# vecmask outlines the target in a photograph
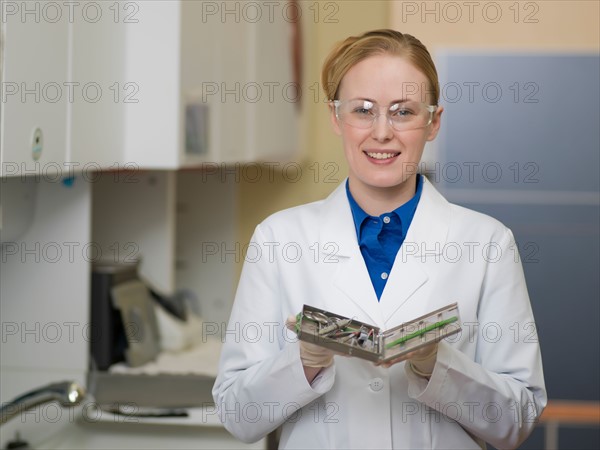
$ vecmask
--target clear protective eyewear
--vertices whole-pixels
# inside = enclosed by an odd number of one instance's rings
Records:
[[[404,131],[417,129],[426,127],[432,123],[434,113],[437,109],[437,105],[428,105],[422,102],[410,101],[405,101],[396,103],[390,105],[385,113],[389,123],[392,128],[397,131]],[[353,99],[349,100],[335,100],[331,102],[334,106],[337,119],[350,126],[363,129],[368,129],[372,127],[376,120],[381,114],[379,105],[374,102],[363,99]]]

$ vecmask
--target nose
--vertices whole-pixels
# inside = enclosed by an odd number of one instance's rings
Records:
[[[372,131],[372,137],[376,140],[381,141],[385,141],[390,140],[393,136],[393,131],[388,119],[387,114],[379,114],[375,119],[373,124]]]

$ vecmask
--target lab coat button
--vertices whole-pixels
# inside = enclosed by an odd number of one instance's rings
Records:
[[[383,380],[380,378],[373,378],[375,379],[371,380],[370,385],[371,390],[376,392],[381,390],[383,387]]]

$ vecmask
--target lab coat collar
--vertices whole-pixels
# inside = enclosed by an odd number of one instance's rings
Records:
[[[426,311],[426,305],[412,305],[409,300],[429,279],[422,260],[440,253],[446,242],[450,219],[450,205],[424,176],[423,192],[404,242],[399,251],[380,301],[378,301],[359,247],[350,207],[344,187],[345,181],[323,202],[319,232],[321,252],[330,257],[334,248],[337,267],[332,283],[366,315],[363,319],[384,329],[390,325],[395,325],[393,317],[402,308],[405,321],[415,317]]]

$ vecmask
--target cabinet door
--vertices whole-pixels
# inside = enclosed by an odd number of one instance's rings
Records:
[[[287,160],[293,157],[297,149],[297,122],[302,90],[298,80],[294,80],[293,67],[293,23],[278,15],[274,15],[274,19],[270,21],[264,19],[258,22],[250,24],[248,31],[248,40],[250,47],[250,54],[254,56],[249,62],[249,77],[255,81],[260,93],[256,101],[249,103],[248,120],[253,126],[254,131],[248,144],[248,155],[250,160]]]
[[[213,100],[217,121],[217,135],[213,142],[219,153],[220,160],[226,162],[242,162],[248,159],[247,150],[249,143],[249,133],[254,130],[248,122],[248,113],[252,104],[247,101],[247,91],[252,81],[248,74],[248,62],[253,55],[249,54],[248,49],[247,23],[240,19],[237,23],[234,16],[230,17],[226,16],[218,28],[219,49],[214,62],[216,70],[215,81],[218,86],[218,93]]]
[[[72,35],[73,78],[82,94],[75,96],[72,106],[71,145],[67,158],[76,167],[84,171],[84,176],[88,171],[109,168],[113,169],[136,168],[135,164],[126,165],[124,159],[125,104],[139,102],[139,84],[125,77],[125,29],[137,26],[139,5],[132,3],[103,2],[98,4],[102,13],[98,21],[84,20],[79,16],[75,16]]]
[[[297,105],[294,100],[299,100],[299,88],[293,77],[292,54],[292,24],[282,16],[281,8],[272,10],[260,3],[233,3],[182,2],[182,90],[185,108],[198,108],[198,118],[205,114],[205,124],[198,120],[188,125],[192,131],[207,130],[205,160],[230,163],[273,159],[277,160],[288,159],[296,148],[297,134]],[[183,160],[193,163],[189,154]]]
[[[0,111],[1,124],[0,151],[1,159],[0,172],[2,176],[36,173],[53,177],[64,170],[64,163],[67,151],[67,124],[70,104],[69,99],[68,49],[69,27],[68,14],[43,2],[11,2],[3,5],[3,58]]]
[[[180,24],[181,2],[169,0],[133,2],[140,6],[136,16],[138,22],[127,26],[125,30],[125,74],[127,81],[135,83],[137,87],[136,102],[125,103],[125,162],[137,165],[142,168],[155,168],[160,169],[177,168],[179,163],[180,127],[181,120],[180,113]]]
[[[221,72],[214,63],[220,52],[220,31],[221,21],[211,15],[207,16],[206,12],[207,4],[201,1],[186,1],[181,4],[181,91],[182,97],[181,116],[184,120],[180,127],[180,132],[182,137],[181,156],[182,166],[198,164],[203,162],[220,160],[218,141],[219,129],[217,125],[221,123],[218,111],[220,111],[220,83],[217,79],[217,74]],[[208,6],[216,11],[218,7],[215,3]]]

